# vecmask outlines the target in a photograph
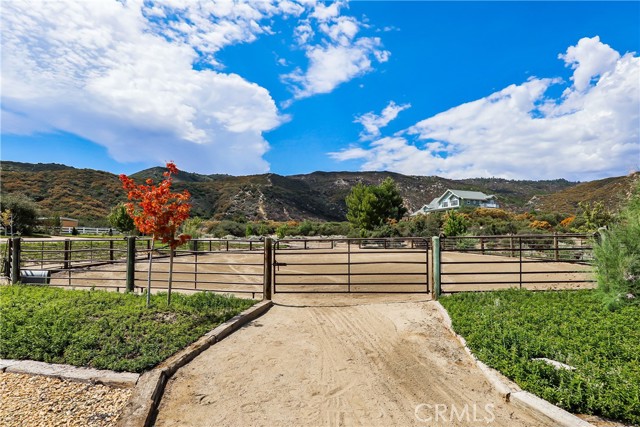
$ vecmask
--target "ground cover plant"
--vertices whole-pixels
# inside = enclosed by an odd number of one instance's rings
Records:
[[[197,293],[189,296],[180,294],[174,296],[171,306],[167,306],[165,294],[152,295],[150,308],[145,308],[145,297],[138,295],[99,291],[67,290],[37,286],[14,285],[0,287],[0,358],[37,360],[52,363],[60,363],[120,371],[141,372],[147,370],[192,342],[217,325],[227,320],[254,304],[253,300],[241,299],[209,293]]]
[[[464,337],[473,353],[483,362],[500,371],[524,389],[574,413],[594,414],[633,424],[640,424],[640,305],[627,305],[613,312],[604,306],[597,290],[550,292],[535,292],[523,290],[509,290],[489,293],[464,293],[442,298],[441,302],[451,316],[455,331]],[[575,370],[558,369],[534,358],[546,358],[573,366]]]

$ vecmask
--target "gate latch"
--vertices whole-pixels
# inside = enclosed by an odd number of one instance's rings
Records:
[[[283,263],[275,261],[273,265],[279,270],[279,267],[282,266],[287,266],[287,263]]]

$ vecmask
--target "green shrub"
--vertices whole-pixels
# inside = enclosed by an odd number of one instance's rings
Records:
[[[237,237],[241,237],[245,236],[246,227],[245,229],[245,223],[228,220],[223,220],[219,222],[212,222],[207,232],[217,238],[221,238],[230,235]]]
[[[282,239],[286,237],[289,232],[289,230],[287,225],[286,223],[279,226],[278,226],[276,230],[276,234],[279,239]]]
[[[166,295],[151,295],[152,307],[146,308],[144,296],[102,291],[74,291],[38,286],[15,285],[0,287],[0,308],[2,312],[2,321],[0,327],[0,358],[26,359],[121,371],[141,372],[150,368],[192,342],[211,329],[252,305],[255,301],[202,292],[191,295],[174,294],[171,307],[166,305]]]
[[[430,237],[439,235],[443,224],[443,215],[440,213],[433,213],[426,215],[418,215],[410,219],[410,235],[418,237]]]
[[[598,288],[603,296],[605,303],[611,310],[628,303],[635,304],[640,304],[640,186],[627,206],[621,211],[618,222],[612,225],[610,230],[601,230],[599,238],[594,247],[596,274],[598,282]]]
[[[458,236],[463,234],[466,232],[468,225],[468,221],[466,216],[455,211],[456,210],[451,210],[445,214],[444,218],[443,231],[446,236]]]
[[[299,226],[296,234],[302,236],[311,236],[315,235],[313,224],[309,221],[305,220]]]
[[[442,298],[441,302],[451,316],[454,329],[467,340],[468,346],[479,359],[516,382],[520,387],[572,412],[598,415],[635,425],[640,424],[640,310],[640,306],[628,305],[614,312],[609,311],[602,304],[597,290],[541,292],[511,290],[482,293],[464,293]],[[556,369],[535,358],[546,358],[570,365],[576,370]]]

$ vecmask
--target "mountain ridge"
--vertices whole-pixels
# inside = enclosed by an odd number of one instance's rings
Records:
[[[626,199],[639,174],[582,183],[561,179],[536,181],[530,180],[509,180],[498,178],[471,178],[456,180],[433,176],[412,176],[391,172],[317,172],[285,176],[273,173],[239,176],[216,174],[207,175],[181,171],[174,178],[174,190],[188,189],[192,195],[193,214],[205,218],[262,220],[310,220],[343,221],[346,217],[345,197],[355,184],[377,185],[388,176],[394,179],[409,211],[415,211],[449,188],[474,190],[496,195],[501,206],[514,211],[543,210],[574,214],[579,200],[590,201],[605,200],[616,207]],[[35,164],[0,160],[1,193],[22,193],[35,200],[45,215],[55,215],[76,217],[89,222],[103,221],[110,209],[118,203],[126,200],[126,195],[116,174],[87,168],[81,169],[59,164]],[[129,175],[140,183],[149,177],[155,181],[161,179],[165,168],[153,167]]]

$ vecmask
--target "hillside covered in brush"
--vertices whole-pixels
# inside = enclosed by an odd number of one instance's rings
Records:
[[[286,176],[267,174],[243,176],[209,175],[181,172],[175,176],[174,186],[176,190],[188,189],[192,193],[193,214],[205,218],[262,220],[311,220],[344,221],[346,216],[345,197],[356,183],[378,184],[388,176],[394,179],[409,211],[414,211],[449,189],[474,190],[496,195],[502,207],[515,211],[541,210],[575,213],[578,201],[602,200],[614,208],[629,195],[632,181],[630,177],[613,178],[581,184],[560,180],[538,181],[522,181],[487,178],[454,180],[431,176],[408,176],[387,172],[315,172],[310,174]],[[44,215],[68,216],[91,222],[102,221],[112,207],[127,199],[116,174],[90,169],[80,169],[58,164],[36,164],[1,161],[1,193],[22,193],[36,201]],[[131,176],[141,183],[145,178],[162,179],[163,168],[157,167],[135,173]]]
[[[608,208],[615,211],[625,202],[631,197],[633,190],[640,184],[640,171],[626,176],[605,179],[577,184],[563,190],[535,197],[528,202],[527,206],[539,211],[555,211],[568,213],[572,213],[578,210],[580,202],[592,203],[601,202]]]

